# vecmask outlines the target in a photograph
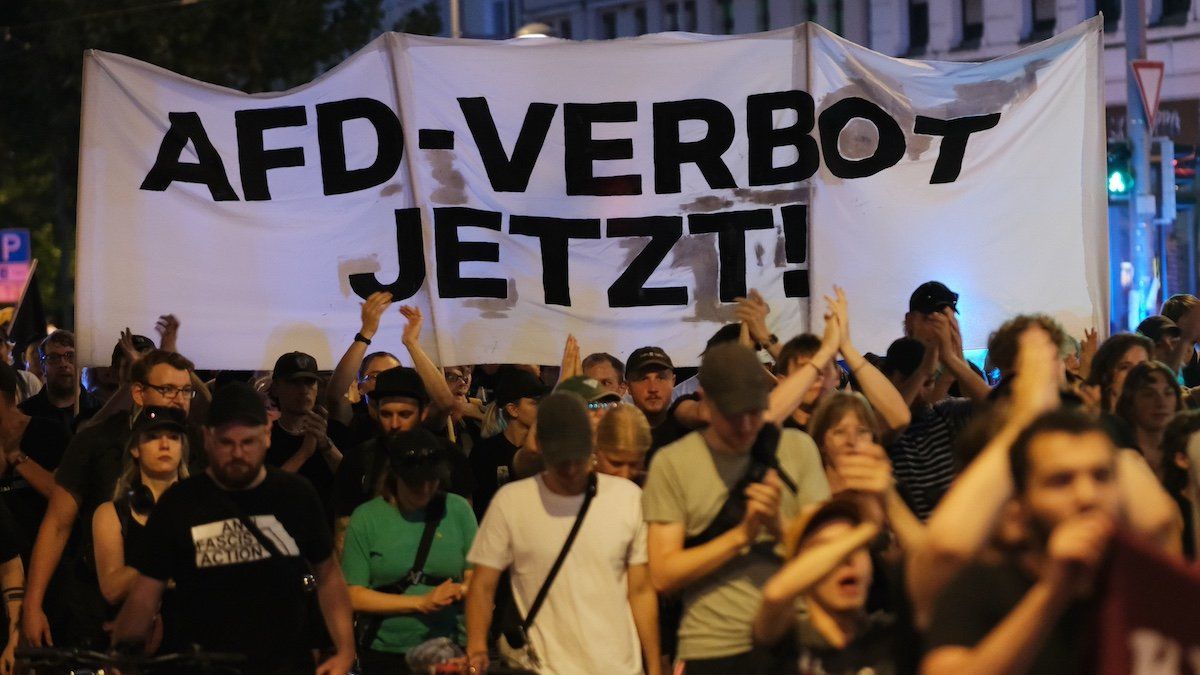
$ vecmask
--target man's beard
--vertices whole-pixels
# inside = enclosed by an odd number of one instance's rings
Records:
[[[229,488],[240,489],[248,487],[258,476],[262,468],[261,464],[256,467],[246,462],[236,461],[223,466],[213,464],[211,468],[213,475],[219,483]]]

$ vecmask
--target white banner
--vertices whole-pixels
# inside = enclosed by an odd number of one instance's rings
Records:
[[[1100,25],[1093,20],[1048,43],[988,64],[924,64],[891,59],[844,42],[814,26],[736,37],[665,34],[608,42],[446,40],[394,34],[383,36],[316,81],[285,93],[249,95],[200,83],[124,57],[97,52],[86,54],[80,175],[77,317],[81,359],[104,364],[122,327],[148,334],[158,314],[173,312],[183,320],[179,349],[205,368],[266,368],[284,351],[303,350],[331,369],[358,327],[360,299],[382,288],[426,313],[425,346],[439,363],[558,363],[566,333],[578,335],[584,353],[604,350],[623,358],[640,345],[659,344],[681,365],[695,364],[706,339],[732,317],[733,298],[757,288],[771,305],[770,328],[784,340],[806,328],[810,288],[818,299],[835,282],[849,290],[856,341],[880,350],[897,334],[911,289],[933,277],[961,292],[967,348],[977,347],[1001,319],[1020,310],[1049,310],[1075,330],[1102,320],[1107,307],[1106,227],[1090,181],[1103,190],[1104,152],[1098,92]],[[399,353],[402,318],[393,310],[372,346]]]

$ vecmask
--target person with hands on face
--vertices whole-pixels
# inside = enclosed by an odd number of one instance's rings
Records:
[[[918,546],[923,539],[923,528],[898,491],[889,459],[880,444],[880,425],[868,401],[860,393],[836,392],[823,402],[814,415],[811,430],[824,459],[831,491],[858,502],[865,513],[881,522],[885,531],[894,535],[895,553]]]
[[[662,449],[650,466],[643,495],[644,510],[649,529],[650,576],[659,593],[682,593],[683,615],[679,630],[678,658],[686,664],[688,674],[725,673],[733,669],[752,670],[760,665],[761,654],[754,652],[750,628],[764,581],[780,567],[774,548],[783,529],[782,522],[792,519],[803,505],[828,498],[829,488],[816,447],[808,436],[796,430],[776,428],[767,424],[769,380],[751,349],[727,342],[705,352],[700,368],[701,402],[709,409],[710,425]],[[830,342],[836,347],[836,330]]]
[[[864,509],[860,501],[844,496],[837,496],[799,515],[790,525],[785,546],[785,566],[764,585],[762,603],[754,619],[755,644],[771,647],[772,665],[769,672],[784,675],[807,673],[875,673],[883,675],[912,672],[912,641],[905,640],[895,613],[881,610],[871,611],[867,608],[868,593],[877,570],[869,548],[882,532],[883,524],[878,515]],[[802,598],[807,612],[796,612],[796,599]]]
[[[342,453],[329,437],[325,409],[316,405],[319,382],[319,375],[316,360],[310,355],[300,352],[288,352],[277,358],[272,374],[270,394],[277,404],[281,416],[271,427],[272,443],[267,455],[267,463],[291,473],[297,473],[310,481],[327,507],[332,497],[334,475],[342,459]]]
[[[1086,600],[1095,594],[1095,578],[1122,507],[1116,450],[1099,423],[1076,411],[1054,411],[1041,416],[1021,432],[1010,448],[1010,463],[1019,519],[1027,537],[1026,546],[997,564],[975,563],[960,573],[938,598],[928,633],[928,651],[922,662],[922,673],[1083,673],[1089,610]]]
[[[363,622],[379,616],[371,644],[361,644],[359,657],[364,675],[408,673],[404,654],[427,640],[444,637],[464,645],[461,600],[465,595],[470,573],[465,559],[477,529],[474,515],[465,498],[441,490],[450,473],[443,444],[429,432],[419,428],[387,438],[388,470],[381,481],[379,496],[358,507],[350,519],[342,562],[352,605]],[[413,566],[426,526],[435,528],[435,536],[420,569]],[[419,573],[415,581],[409,572]]]
[[[920,340],[929,349],[937,348],[941,369],[935,375],[937,385],[931,397],[933,403],[949,396],[970,398],[974,400],[984,400],[987,396],[987,383],[982,374],[963,358],[961,333],[957,320],[959,295],[940,282],[930,281],[919,286],[910,296],[909,309],[904,318],[905,336]]]

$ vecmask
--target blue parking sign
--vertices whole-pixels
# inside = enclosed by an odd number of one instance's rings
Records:
[[[29,263],[32,258],[31,253],[30,234],[28,229],[0,229],[0,263]]]

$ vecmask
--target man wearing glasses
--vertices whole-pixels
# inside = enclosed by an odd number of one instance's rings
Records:
[[[58,330],[46,337],[40,344],[37,352],[45,377],[45,386],[36,394],[20,404],[21,411],[32,417],[43,417],[55,419],[74,431],[79,423],[91,417],[101,407],[101,402],[85,390],[80,390],[75,355],[75,337],[70,331]]]
[[[144,406],[174,407],[188,413],[196,392],[191,375],[193,363],[176,352],[151,350],[133,365],[131,395],[135,406],[132,416],[115,414],[92,426],[81,430],[72,439],[55,474],[55,484],[34,548],[28,576],[26,602],[22,619],[23,634],[31,646],[43,646],[52,641],[56,646],[99,646],[107,642],[101,626],[106,614],[106,605],[100,594],[94,568],[81,558],[91,547],[90,528],[82,527],[71,537],[76,521],[90,525],[94,508],[112,498],[115,485],[123,469],[123,456],[133,420]],[[55,602],[44,603],[53,575],[55,588],[54,596],[69,600],[69,606],[60,606]],[[189,429],[191,447],[204,447],[198,429]],[[192,461],[202,460],[204,453],[193,453]]]

